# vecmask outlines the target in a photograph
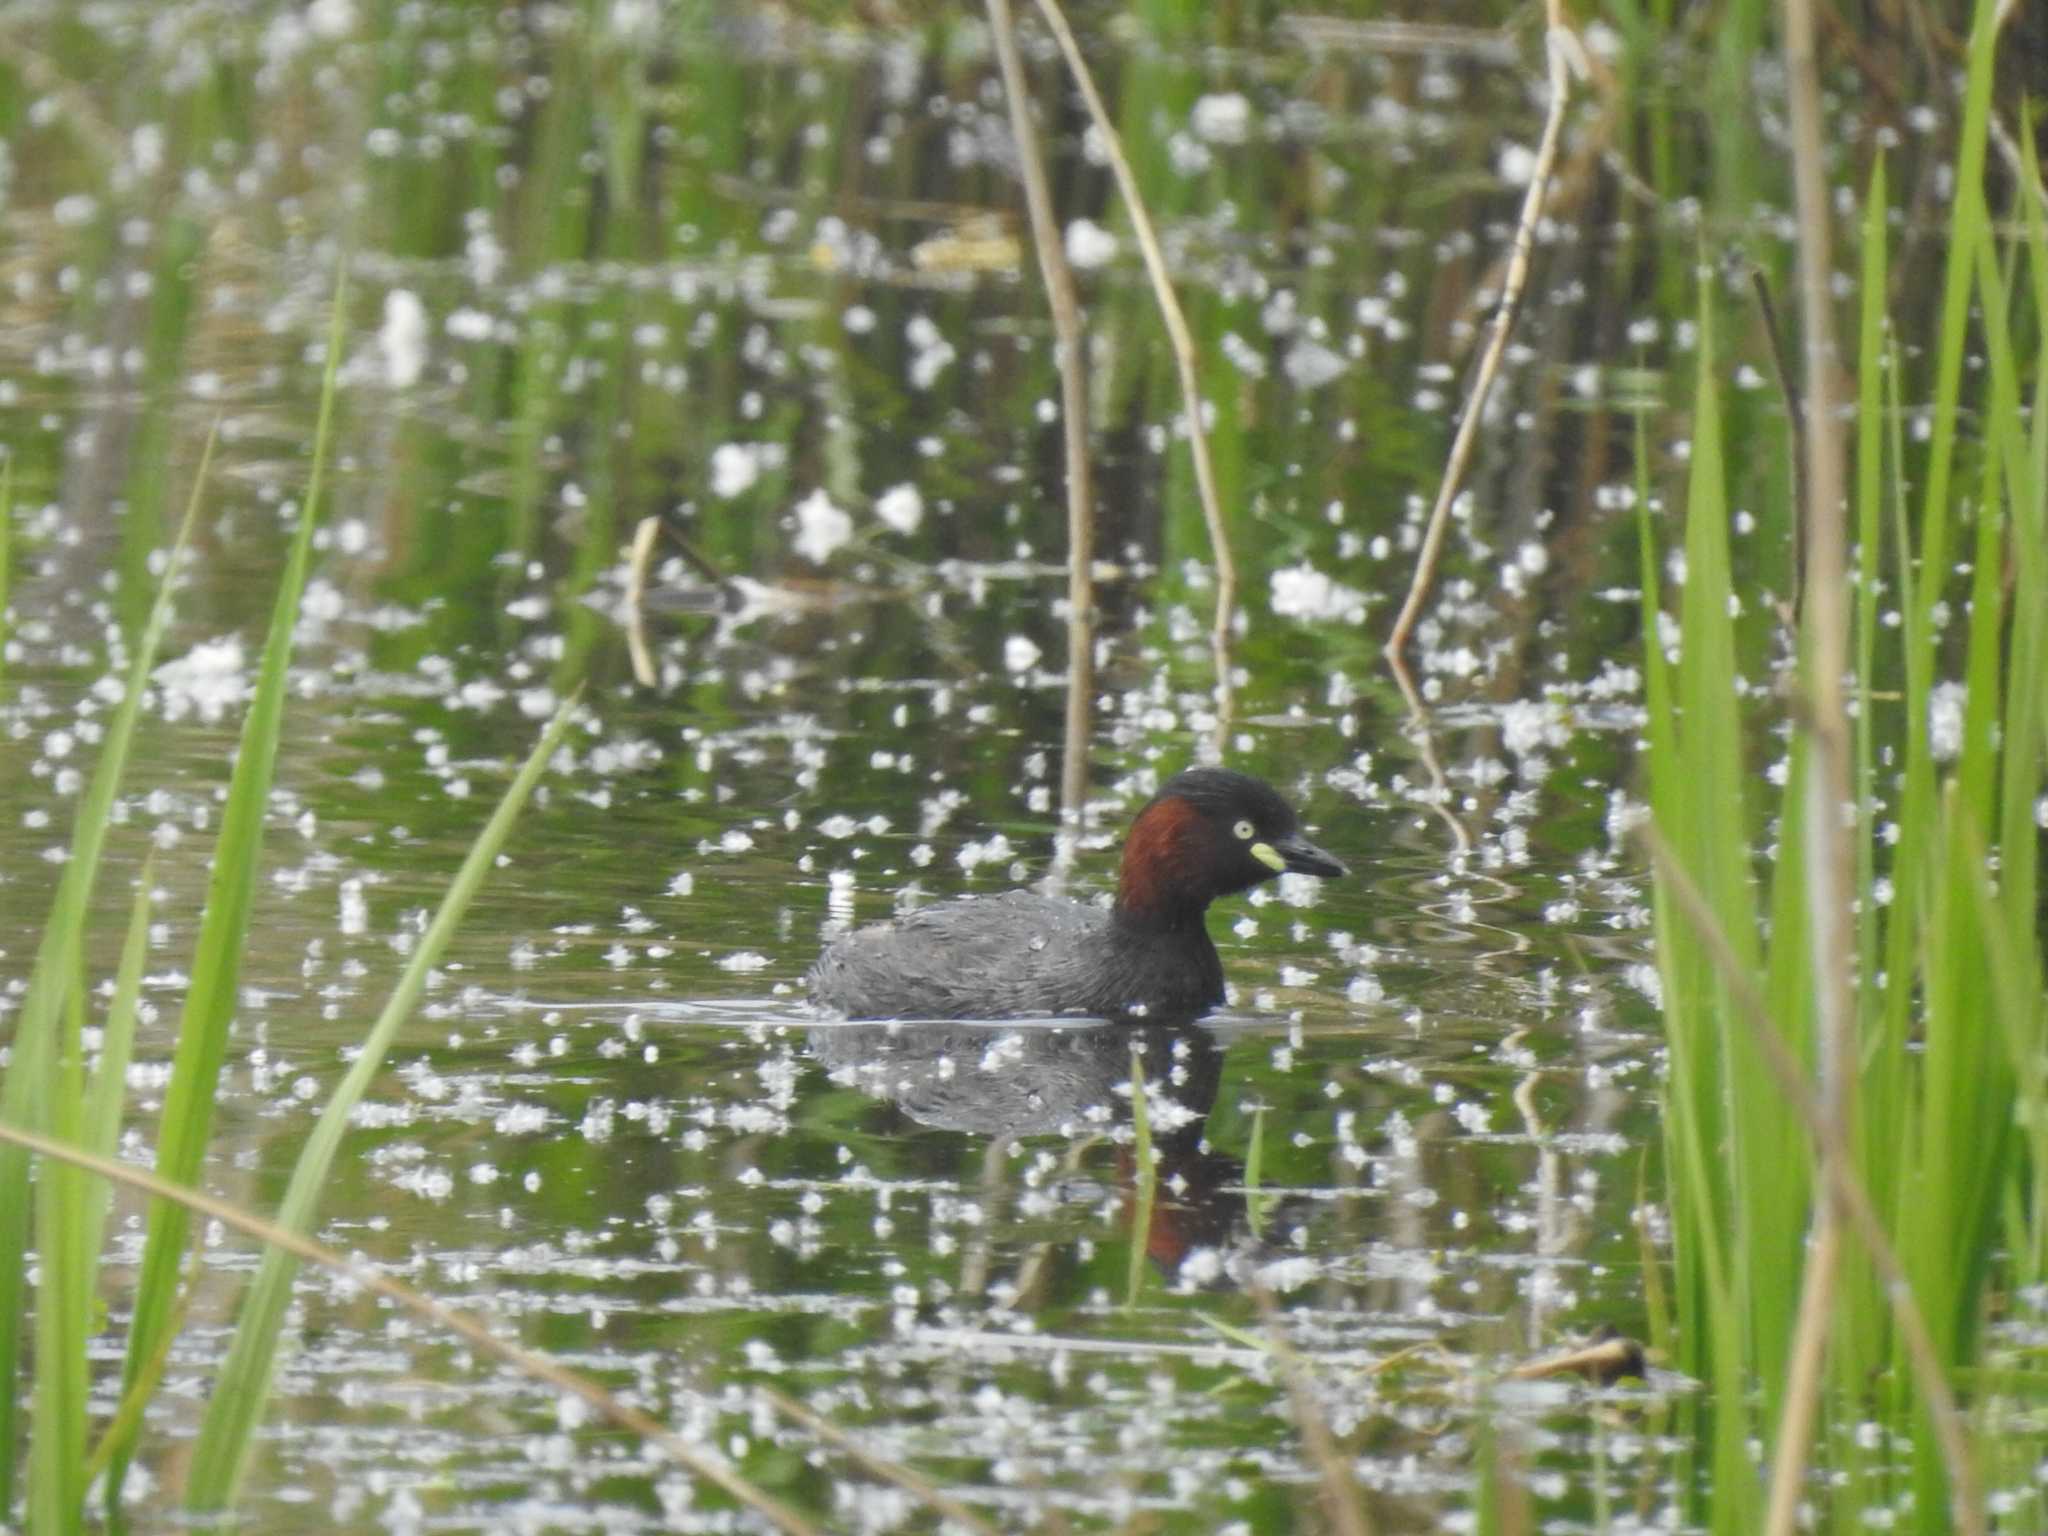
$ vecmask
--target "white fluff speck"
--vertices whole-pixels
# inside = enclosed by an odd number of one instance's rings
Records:
[[[1270,578],[1270,607],[1276,616],[1309,620],[1336,620],[1349,623],[1361,622],[1365,613],[1365,595],[1336,582],[1326,574],[1306,565],[1273,571]]]
[[[1042,649],[1026,636],[1014,635],[1006,640],[1004,650],[1004,666],[1010,673],[1023,673],[1035,666],[1042,656]]]
[[[1510,701],[1501,710],[1502,744],[1511,755],[1521,758],[1548,748],[1554,749],[1566,745],[1570,741],[1571,727],[1563,706],[1552,700],[1533,701]]]
[[[718,446],[711,455],[711,483],[714,494],[727,499],[738,496],[753,486],[761,475],[760,455],[754,444],[726,443]]]
[[[1197,100],[1190,113],[1190,126],[1197,137],[1211,143],[1239,144],[1245,141],[1249,134],[1251,120],[1251,103],[1242,93],[1231,92],[1206,95]]]
[[[1322,1267],[1316,1260],[1303,1256],[1291,1256],[1258,1267],[1257,1276],[1274,1292],[1284,1294],[1297,1290],[1321,1277]]]
[[[636,46],[650,46],[657,35],[659,23],[659,7],[651,0],[615,0],[610,9],[609,21],[612,32],[619,41]]]
[[[384,306],[384,317],[377,344],[386,383],[391,389],[406,389],[417,383],[425,368],[428,331],[426,311],[420,299],[409,290],[395,289],[386,294]]]
[[[331,39],[345,36],[354,31],[356,24],[356,11],[352,0],[315,0],[306,10],[306,22],[312,32],[321,37]]]
[[[798,531],[792,543],[796,552],[815,565],[822,565],[852,538],[853,521],[850,515],[836,505],[823,490],[819,488],[793,509]]]
[[[915,533],[920,526],[924,515],[924,507],[921,494],[914,484],[904,483],[893,487],[883,493],[875,502],[874,509],[879,520],[896,532],[907,535]]]
[[[956,853],[956,861],[963,870],[971,871],[985,863],[998,863],[1012,857],[1014,850],[1007,837],[999,833],[982,843],[969,842]]]
[[[163,718],[172,723],[194,714],[206,724],[218,723],[227,708],[240,702],[245,693],[244,648],[239,638],[230,636],[196,645],[187,655],[158,667],[153,675],[161,690]]]
[[[1119,243],[1115,235],[1093,221],[1083,218],[1074,220],[1066,229],[1065,244],[1068,261],[1074,268],[1086,270],[1105,266],[1117,256]]]
[[[1937,761],[1947,762],[1958,758],[1963,747],[1965,706],[1967,701],[1967,691],[1964,683],[1945,681],[1934,686],[1930,692],[1928,703],[1928,727],[1930,751]]]
[[[1306,390],[1318,388],[1345,373],[1348,363],[1340,354],[1316,341],[1301,338],[1289,348],[1283,360],[1283,370],[1291,382],[1298,388]]]
[[[958,354],[954,347],[926,316],[913,317],[906,327],[906,335],[914,350],[909,366],[908,375],[911,386],[921,392],[931,388],[941,373],[955,361]]]

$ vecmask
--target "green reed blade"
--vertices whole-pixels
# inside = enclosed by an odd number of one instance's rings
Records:
[[[492,868],[526,800],[546,768],[574,716],[579,699],[573,694],[559,709],[468,854],[355,1059],[310,1132],[292,1175],[275,1224],[294,1234],[311,1235],[319,1203],[351,1115],[368,1090],[401,1026],[410,1019],[426,987],[430,970],[440,962],[469,905]],[[265,1256],[243,1304],[232,1344],[219,1370],[193,1454],[186,1494],[188,1506],[196,1510],[222,1510],[234,1501],[270,1390],[284,1319],[301,1261],[295,1254],[272,1248]]]
[[[1883,522],[1884,435],[1882,394],[1885,300],[1888,283],[1888,254],[1885,222],[1888,209],[1887,163],[1881,153],[1875,160],[1867,188],[1861,243],[1861,297],[1858,352],[1855,508],[1857,525],[1855,632],[1856,704],[1853,751],[1858,813],[1855,824],[1857,889],[1868,897],[1876,878],[1872,809],[1875,793],[1873,700]],[[1871,919],[1858,924],[1858,970],[1863,977],[1875,977],[1877,924]],[[1872,1008],[1867,993],[1859,996],[1859,1013],[1867,1020]]]
[[[1254,1241],[1258,1240],[1264,1231],[1264,1219],[1267,1202],[1262,1194],[1263,1178],[1263,1136],[1266,1107],[1261,1103],[1254,1110],[1243,1178],[1246,1194],[1247,1222]]]
[[[1914,1142],[1918,1108],[1908,1091],[1918,916],[1923,906],[1921,878],[1896,849],[1905,846],[1907,825],[1914,824],[1914,846],[1925,839],[1918,824],[1932,801],[1932,766],[1926,746],[1927,705],[1931,682],[1931,657],[1914,640],[1918,604],[1906,490],[1902,369],[1899,344],[1893,339],[1885,348],[1885,416],[1892,477],[1889,501],[1893,527],[1894,574],[1899,594],[1901,671],[1903,683],[1899,734],[1905,738],[1905,770],[1896,791],[1894,824],[1900,829],[1890,866],[1893,880],[1892,900],[1886,910],[1883,962],[1887,985],[1877,1007],[1877,1028],[1866,1054],[1866,1080],[1860,1097],[1870,1124],[1872,1149],[1865,1168],[1873,1173]],[[1903,1197],[1903,1181],[1873,1184],[1876,1190],[1892,1189],[1895,1203]],[[1889,1111],[1888,1121],[1874,1118]]]
[[[70,855],[65,864],[15,1026],[10,1064],[0,1084],[0,1119],[31,1128],[44,1125],[53,1094],[57,1039],[64,998],[77,974],[80,939],[114,801],[130,753],[141,702],[171,615],[172,593],[196,519],[216,435],[209,433],[166,573],[130,663],[121,700],[110,719],[93,775],[79,806]],[[0,1512],[11,1507],[18,1435],[16,1383],[24,1318],[25,1255],[29,1247],[30,1196],[28,1159],[18,1148],[0,1148]]]
[[[1965,92],[1963,122],[1956,151],[1955,196],[1950,215],[1930,447],[1925,482],[1921,552],[1924,568],[1932,577],[1948,569],[1947,533],[1951,499],[1950,485],[1973,274],[1975,242],[1988,220],[1983,189],[1994,55],[1996,46],[1998,0],[1977,0],[1971,33],[1970,68]],[[1930,605],[1941,595],[1931,579],[1925,601]]]
[[[115,990],[106,1015],[98,1064],[87,1096],[82,1145],[101,1156],[114,1155],[126,1101],[126,1075],[132,1056],[143,972],[147,955],[155,858],[153,853],[145,862],[139,879],[117,972]],[[91,1269],[88,1278],[95,1279],[110,1191],[96,1182],[88,1190],[88,1225],[85,1249]]]
[[[37,1169],[34,1197],[39,1269],[34,1322],[35,1354],[27,1505],[29,1536],[67,1536],[82,1531],[88,1371],[86,1352],[92,1301],[82,1270],[84,1181],[74,1166],[46,1161]],[[74,973],[60,1012],[62,1018],[47,1125],[53,1135],[70,1141],[77,1136],[82,1116],[82,1041],[85,987],[82,975]]]
[[[1756,1490],[1747,1450],[1753,1431],[1745,1350],[1759,1339],[1783,1341],[1791,1298],[1779,1274],[1760,1284],[1757,1265],[1785,1221],[1773,1185],[1785,1172],[1770,1162],[1772,1140],[1762,1121],[1783,1110],[1754,1091],[1767,1081],[1702,938],[1692,931],[1658,881],[1654,901],[1670,1060],[1666,1140],[1682,1368],[1709,1380],[1714,1391],[1711,1519],[1719,1532],[1752,1530]],[[1652,811],[1658,828],[1694,878],[1743,970],[1759,971],[1755,895],[1751,878],[1727,524],[1726,473],[1710,295],[1703,289],[1685,531],[1685,582],[1680,598],[1680,654],[1674,666],[1661,657],[1655,551],[1645,529],[1643,555]]]
[[[1125,1302],[1126,1310],[1136,1306],[1144,1282],[1150,1230],[1157,1188],[1142,1055],[1136,1048],[1131,1053],[1130,1087],[1132,1107],[1134,1160],[1132,1222]]]
[[[76,1167],[45,1164],[37,1175],[37,1243],[44,1262],[37,1300],[38,1340],[36,1416],[31,1439],[43,1445],[31,1455],[31,1504],[39,1528],[77,1530],[92,1476],[86,1456],[88,1373],[87,1347],[97,1298],[100,1256],[111,1189],[105,1182],[82,1175]],[[51,1133],[109,1157],[118,1139],[147,945],[154,858],[145,859],[104,1027],[99,1063],[89,1088],[83,1083],[82,1016],[86,988],[82,974],[72,989],[67,1013],[79,1016],[66,1031],[51,1122]]]
[[[1904,609],[1906,765],[1896,820],[1900,830],[1892,865],[1896,889],[1887,927],[1886,974],[1892,979],[1885,1002],[1887,1043],[1901,1048],[1910,1030],[1909,1006],[1919,957],[1920,921],[1928,903],[1936,865],[1932,840],[1939,815],[1927,731],[1927,710],[1937,636],[1932,613],[1945,596],[1954,449],[1977,244],[1989,228],[1983,188],[1992,68],[1996,39],[1995,0],[1978,0],[1973,26],[1970,69],[1956,163],[1956,195],[1951,207],[1929,446],[1924,482],[1919,549],[1922,579],[1915,601]],[[1909,573],[1911,545],[1899,551],[1902,587]],[[1903,485],[1907,468],[1901,459],[1897,469]]]
[[[2013,1162],[2017,1069],[2001,1048],[2003,1030],[2019,1027],[1986,984],[1996,969],[1990,952],[2001,925],[2016,939],[2018,952],[2035,955],[2037,865],[2034,808],[2041,784],[2040,668],[2048,645],[2048,616],[2042,612],[2045,579],[2031,463],[2020,421],[2020,387],[2010,330],[2009,286],[1986,229],[1977,236],[1976,267],[1989,379],[1969,628],[1962,746],[1944,812],[1945,876],[1924,950],[1926,1108],[1913,1232],[1919,1285],[1938,1333],[1956,1362],[1970,1356]],[[1986,848],[1996,848],[2002,918],[1988,926],[1975,895]],[[2012,623],[2005,626],[2005,583],[2012,581]]]
[[[5,676],[5,643],[10,627],[7,617],[7,610],[11,595],[15,454],[11,452],[0,463],[0,678]]]
[[[1664,1126],[1678,1315],[1693,1319],[1708,1315],[1707,1295],[1720,1284],[1722,1269],[1702,1141],[1703,1128],[1718,1123],[1718,1106],[1700,1046],[1699,976],[1705,959],[1677,921],[1661,885],[1652,891],[1669,1055]],[[1654,823],[1673,828],[1683,825],[1685,788],[1671,680],[1661,629],[1663,614],[1657,549],[1652,524],[1648,474],[1649,450],[1644,419],[1638,414],[1635,427],[1639,548],[1643,611],[1648,797]],[[1703,1376],[1707,1369],[1704,1332],[1696,1326],[1682,1334],[1675,1358],[1689,1375]]]
[[[1858,1073],[1851,1136],[1852,1156],[1871,1188],[1882,1190],[1892,1187],[1898,1100],[1903,1091],[1902,1060],[1894,1055],[1878,1060],[1880,924],[1876,908],[1877,728],[1874,699],[1884,527],[1885,296],[1888,290],[1888,183],[1885,158],[1879,155],[1870,173],[1861,238],[1861,294],[1858,349],[1855,509],[1858,530],[1854,645],[1856,714],[1853,730],[1854,789],[1858,809],[1853,831],[1857,890],[1864,909],[1857,925]],[[1870,1266],[1854,1260],[1842,1270],[1839,1345],[1835,1356],[1836,1380],[1846,1384],[1862,1383],[1882,1362],[1889,1313]]]
[[[1946,1362],[1960,1363],[1974,1334],[1976,1299],[1988,1258],[2004,1160],[2010,1148],[2012,1083],[1983,992],[1985,939],[1970,892],[1969,846],[1990,843],[1995,820],[1995,778],[2004,627],[2001,475],[1992,456],[1984,460],[1972,580],[1960,750],[1942,809],[1947,832],[1934,838],[1936,893],[1920,943],[1923,958],[1923,1121],[1914,1178],[1919,1187],[1907,1244],[1915,1279]],[[1987,305],[1999,282],[1979,288]]]
[[[219,1073],[238,996],[238,978],[254,897],[270,790],[281,732],[289,661],[322,497],[332,435],[337,372],[342,346],[346,280],[338,275],[332,305],[320,404],[307,495],[282,576],[255,690],[242,731],[221,824],[159,1131],[157,1172],[177,1183],[195,1184],[210,1137]],[[160,1202],[151,1207],[123,1378],[129,1385],[156,1351],[172,1307],[190,1219],[185,1208]],[[115,1447],[106,1490],[110,1514],[118,1508],[119,1491],[133,1448],[133,1441]]]

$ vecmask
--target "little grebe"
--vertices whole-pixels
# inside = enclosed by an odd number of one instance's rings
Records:
[[[1137,816],[1126,839],[1115,903],[1107,909],[1025,891],[961,898],[845,934],[824,950],[806,978],[811,998],[820,1008],[854,1019],[978,1019],[1086,1015],[1126,1022],[1174,1023],[1195,1019],[1224,1001],[1223,967],[1203,921],[1209,902],[1287,872],[1327,877],[1345,874],[1344,866],[1302,836],[1294,812],[1270,786],[1252,777],[1221,769],[1196,767],[1170,778]]]

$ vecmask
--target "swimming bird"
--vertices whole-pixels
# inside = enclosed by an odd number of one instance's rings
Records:
[[[1267,783],[1241,773],[1205,766],[1173,775],[1136,817],[1126,837],[1115,901],[1107,908],[1021,890],[949,900],[886,923],[852,930],[827,946],[806,977],[812,1003],[850,1019],[983,1019],[1080,1015],[1134,1023],[1183,1023],[1210,1011],[1225,999],[1222,964],[1203,920],[1210,902],[1288,872],[1331,878],[1345,874],[1345,866],[1304,837],[1293,809]]]

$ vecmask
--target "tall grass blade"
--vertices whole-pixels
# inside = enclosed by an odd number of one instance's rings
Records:
[[[638,1435],[688,1471],[714,1485],[791,1536],[809,1536],[817,1529],[796,1512],[737,1475],[720,1459],[708,1456],[635,1406],[551,1360],[511,1342],[474,1317],[440,1303],[375,1268],[360,1265],[338,1251],[281,1228],[217,1198],[169,1182],[148,1171],[11,1127],[0,1126],[0,1142],[28,1147],[45,1158],[63,1161],[158,1200],[179,1203],[196,1213],[343,1276],[468,1343],[480,1353],[582,1400],[612,1422]],[[880,1468],[881,1458],[869,1457],[870,1465]]]
[[[211,1132],[218,1078],[234,1009],[282,721],[289,660],[318,517],[331,440],[346,280],[336,279],[309,486],[279,588],[253,699],[245,719],[216,847],[159,1133],[156,1171],[175,1183],[195,1183]],[[183,1206],[159,1202],[152,1206],[124,1369],[124,1388],[156,1353],[172,1309],[190,1218]],[[134,1444],[116,1445],[106,1487],[109,1513],[118,1509],[119,1491]]]
[[[116,1147],[126,1100],[126,1075],[132,1056],[143,971],[147,956],[154,855],[145,860],[139,879],[117,972],[115,988],[103,1027],[101,1049],[94,1076],[86,1098],[82,1146],[98,1155],[112,1157]],[[85,1251],[89,1265],[88,1281],[95,1281],[111,1190],[96,1182],[88,1191]]]
[[[1254,1111],[1243,1177],[1246,1193],[1247,1223],[1255,1240],[1264,1232],[1267,1201],[1263,1194],[1263,1139],[1265,1106],[1261,1103]]]
[[[1795,1208],[1782,1187],[1788,1170],[1770,1161],[1779,1128],[1762,1124],[1768,1106],[1745,1089],[1760,1078],[1756,1047],[1741,1033],[1728,985],[1659,882],[1654,902],[1670,1061],[1666,1125],[1682,1367],[1712,1383],[1712,1513],[1715,1530],[1751,1530],[1756,1488],[1748,1463],[1747,1350],[1766,1340],[1782,1355],[1790,1325],[1790,1296],[1776,1272],[1761,1286],[1754,1277],[1764,1255],[1796,1267],[1797,1246],[1785,1252],[1787,1224],[1804,1220],[1803,1179]],[[1643,553],[1652,815],[1696,879],[1744,974],[1760,970],[1745,799],[1718,375],[1709,295],[1703,291],[1685,537],[1685,583],[1681,599],[1679,664],[1673,669],[1662,656],[1657,561],[1646,522]]]
[[[65,1533],[81,1530],[86,1488],[87,1409],[90,1378],[87,1352],[96,1301],[98,1260],[110,1189],[69,1163],[43,1163],[35,1185],[37,1242],[41,1260],[36,1309],[35,1415],[31,1428],[30,1530]],[[122,1085],[132,1045],[135,1008],[147,938],[149,873],[146,869],[133,912],[108,1021],[102,1063],[89,1094],[85,1084],[83,1038],[87,987],[81,970],[69,987],[48,1124],[53,1135],[106,1154],[117,1136],[123,1099]]]
[[[10,453],[0,464],[0,678],[5,676],[5,642],[10,629],[7,612],[11,595],[15,457]]]
[[[166,573],[132,658],[121,702],[111,716],[91,781],[79,805],[73,840],[15,1025],[9,1066],[0,1085],[0,1119],[30,1128],[46,1125],[53,1088],[60,1014],[78,968],[79,938],[98,869],[115,793],[124,774],[145,689],[170,618],[172,592],[195,523],[201,491],[210,468],[215,435],[209,434]],[[31,1205],[27,1156],[17,1147],[0,1147],[0,1512],[12,1506],[18,1433],[16,1382],[24,1320],[25,1272]]]
[[[1949,223],[1931,437],[1923,503],[1922,549],[1923,567],[1932,577],[1947,569],[1947,534],[1951,495],[1951,479],[1976,237],[1988,218],[1983,189],[1994,56],[1998,26],[1998,0],[1977,0],[1971,33],[1970,68],[1965,91],[1963,123],[1956,150],[1955,199]]]
[[[1127,1309],[1135,1307],[1142,1290],[1148,1253],[1150,1231],[1157,1189],[1143,1058],[1135,1048],[1131,1054],[1130,1086],[1133,1118],[1134,1157],[1132,1233],[1128,1264],[1125,1303]]]
[[[490,871],[525,802],[549,763],[572,719],[578,700],[574,695],[561,706],[466,857],[386,1005],[363,1042],[361,1050],[315,1124],[295,1166],[275,1224],[294,1235],[308,1235],[350,1117],[375,1078],[396,1035],[418,1005],[432,968],[439,963],[469,904]],[[274,1248],[267,1253],[244,1302],[232,1344],[220,1370],[194,1450],[187,1489],[187,1505],[196,1510],[224,1509],[235,1497],[270,1390],[284,1318],[301,1261],[297,1255]]]
[[[46,1161],[36,1170],[35,1211],[39,1266],[35,1312],[34,1413],[30,1426],[28,1529],[32,1536],[69,1536],[82,1530],[88,1367],[86,1353],[91,1301],[83,1272],[81,1207],[86,1189],[77,1167]],[[77,1138],[81,1120],[84,981],[74,970],[63,1008],[47,1125],[52,1134],[67,1141]],[[75,942],[69,948],[74,963],[80,954]]]
[[[1987,222],[1983,185],[1996,22],[1996,0],[1980,0],[1975,9],[1963,122],[1956,153],[1956,197],[1951,209],[1919,544],[1921,580],[1903,612],[1905,765],[1895,821],[1899,829],[1892,865],[1895,889],[1886,924],[1884,1022],[1874,1061],[1879,1072],[1910,1049],[1915,1027],[1911,1009],[1922,950],[1922,922],[1933,896],[1930,888],[1938,862],[1933,833],[1939,816],[1928,726],[1936,645],[1935,608],[1944,600],[1955,437],[1977,244]],[[1901,1147],[1925,1147],[1926,1135],[1915,1116],[1887,1128]],[[1903,1232],[1921,1203],[1900,1179],[1896,1185]],[[1897,555],[1902,592],[1912,587],[1911,545],[1902,543]],[[1902,459],[1895,461],[1896,483],[1904,485],[1908,469]],[[1931,1315],[1930,1322],[1940,1331],[1944,1320]]]
[[[1861,239],[1861,301],[1859,325],[1854,505],[1857,529],[1854,653],[1856,710],[1853,735],[1856,886],[1865,910],[1857,926],[1858,1048],[1862,1062],[1849,1137],[1853,1156],[1871,1188],[1891,1189],[1896,1161],[1898,1104],[1903,1093],[1903,1056],[1880,1055],[1878,1025],[1879,924],[1874,909],[1877,873],[1874,827],[1877,790],[1875,696],[1879,593],[1884,542],[1885,398],[1885,297],[1888,290],[1888,177],[1882,154],[1871,168]],[[1887,1311],[1870,1267],[1854,1261],[1843,1268],[1836,1379],[1846,1384],[1865,1381],[1883,1358]]]
[[[2008,458],[2009,492],[2016,549],[2016,611],[2030,627],[2015,637],[2010,686],[2015,694],[2026,692],[2038,733],[2030,746],[2021,726],[2009,720],[2004,736],[2009,751],[2033,758],[2037,784],[2043,754],[2048,752],[2048,656],[2043,656],[2042,605],[2048,601],[2048,452],[2048,216],[2040,194],[2023,194],[2026,259],[2031,278],[2035,324],[2035,376],[2026,440],[2021,445],[2015,428],[2007,442],[2022,452],[2026,471],[2022,479]],[[2048,1078],[2038,1044],[2014,1065],[2020,1081],[2020,1112],[2030,1139],[2029,1206],[2024,1227],[2024,1267],[2015,1278],[2020,1284],[2039,1285],[2048,1274]],[[2029,909],[2016,898],[2007,903],[2008,934],[2003,942],[2027,965],[2032,997],[2042,997],[2042,956],[2030,930]],[[2031,135],[2022,134],[2022,163],[2028,189],[2039,189],[2041,172]],[[2018,840],[2010,806],[2003,840],[2009,845]],[[2038,849],[2030,843],[2026,853],[2038,887]],[[2035,1015],[2030,1035],[2038,1043],[2048,1022]]]
[[[1998,467],[1986,457],[1978,511],[1959,753],[1947,795],[1946,834],[1931,837],[1936,885],[1920,940],[1924,1025],[1922,1112],[1906,1251],[1939,1348],[1950,1365],[1961,1364],[1975,1330],[1976,1300],[1988,1264],[2003,1165],[2010,1146],[2013,1085],[1995,1023],[1978,993],[1987,963],[1984,936],[1972,897],[1968,847],[1992,841],[2003,633],[2003,524]]]

